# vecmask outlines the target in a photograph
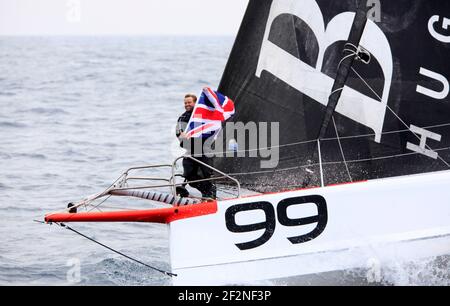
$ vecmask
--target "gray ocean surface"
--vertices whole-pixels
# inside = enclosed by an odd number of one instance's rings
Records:
[[[117,255],[60,227],[36,223],[34,219],[42,220],[46,213],[63,210],[68,203],[104,190],[127,168],[138,165],[171,163],[181,152],[174,136],[175,121],[183,111],[183,97],[187,92],[198,93],[205,84],[217,88],[234,40],[234,37],[0,37],[0,285],[170,285],[170,278]],[[104,243],[146,263],[169,270],[169,239],[167,226],[158,224],[110,223],[77,223],[74,228]],[[388,273],[385,278],[388,284],[407,285],[413,284],[432,285],[450,284],[450,257],[385,268]],[[337,284],[346,284],[346,278],[355,284],[365,284],[364,278],[350,274],[337,276]],[[137,201],[131,205],[149,208],[147,203]],[[130,200],[121,199],[118,204],[130,204]],[[316,283],[321,284],[320,275]]]
[[[232,37],[0,37],[0,284],[60,285],[70,284],[71,268],[80,265],[81,284],[104,285],[163,285],[171,283],[168,278],[119,256],[62,228],[35,223],[33,219],[42,220],[46,213],[63,210],[67,203],[104,190],[128,167],[156,163],[171,163],[177,154],[174,133],[176,120],[183,111],[183,95],[189,92],[198,93],[204,85],[217,87],[234,40]],[[165,225],[145,224],[77,224],[73,227],[123,252],[164,269],[169,269],[168,231]]]

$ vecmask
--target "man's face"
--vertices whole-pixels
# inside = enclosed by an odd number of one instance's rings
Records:
[[[184,99],[184,104],[185,110],[189,112],[190,111],[192,111],[195,105],[194,99],[192,97],[188,97]]]

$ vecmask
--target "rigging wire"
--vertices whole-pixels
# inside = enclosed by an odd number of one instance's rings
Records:
[[[341,136],[340,139],[349,139],[360,138],[376,136],[375,132],[370,134],[365,134],[346,136]],[[397,134],[405,132],[411,132],[411,131],[408,127],[408,129],[390,131],[379,133],[382,135]],[[425,126],[421,128],[427,129],[438,128],[443,127],[450,126],[450,123],[446,123],[444,124],[435,125],[429,126]],[[331,140],[336,140],[336,138],[332,137],[334,138],[323,138],[322,141]]]
[[[312,143],[317,142],[317,138],[312,140],[309,140],[298,142],[289,143],[281,145],[262,147],[264,148],[249,149],[245,149],[233,151],[228,150],[226,151],[212,152],[215,154],[228,154],[241,153],[257,151],[262,150],[266,150],[270,149],[287,147],[299,145],[304,145]],[[345,139],[351,139],[368,137],[375,136],[375,133],[371,133],[369,134],[354,135],[346,136],[342,136],[338,137],[342,140]],[[405,132],[411,132],[411,131],[404,122],[407,128],[402,130],[396,130],[392,131],[382,132],[381,135],[395,134]],[[443,124],[427,126],[421,128],[427,129],[443,127],[450,126],[450,123]],[[321,141],[337,140],[337,137],[330,137],[328,138],[322,138]],[[192,157],[200,156],[199,154],[197,155],[193,154]]]
[[[108,195],[105,199],[103,199],[100,203],[95,205],[96,206],[92,205],[93,207],[87,212],[90,212],[95,209],[99,210],[100,211],[101,211],[99,207],[101,205],[108,200],[111,196],[112,195]]]
[[[363,82],[378,98],[381,103],[382,101],[382,99],[378,94],[366,81],[352,66],[351,68],[352,70]],[[393,111],[392,108],[391,109],[387,103],[386,106],[401,123],[409,130],[411,130],[410,129],[406,123],[402,120],[402,118]],[[443,158],[438,155],[439,160],[440,160],[449,168],[450,168],[450,164],[446,162]],[[420,141],[422,139],[416,134],[412,132],[412,134],[416,136]],[[434,151],[426,144],[425,143],[426,148],[432,151]]]
[[[334,116],[332,116],[332,119],[334,127],[336,133],[337,139],[341,153],[344,163],[346,170],[351,182],[353,182],[353,180],[351,175],[349,169],[344,153],[341,142],[339,136],[338,130],[335,121]]]
[[[246,172],[228,173],[228,175],[235,176],[242,176],[256,174],[272,173],[293,170],[297,169],[310,167],[319,166],[319,163],[313,163],[315,164],[310,164],[291,167],[272,170],[266,170],[250,172]],[[386,156],[374,157],[363,159],[347,160],[347,163],[351,163],[366,162],[370,161],[379,160],[409,156],[414,155],[421,155],[417,152],[410,152],[408,153],[398,154]],[[334,161],[330,162],[324,162],[321,164],[325,165],[334,165],[342,163],[342,161]],[[443,148],[436,149],[433,151],[440,152],[438,151],[450,150],[450,147],[445,147]]]
[[[145,263],[139,260],[125,254],[106,245],[82,233],[68,226],[63,223],[59,223],[55,222],[55,224],[59,225],[61,227],[71,231],[95,243],[109,250],[130,260],[134,262],[144,266],[158,272],[171,277],[177,276],[178,275],[158,268]]]

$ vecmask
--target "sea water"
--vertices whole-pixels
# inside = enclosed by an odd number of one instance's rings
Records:
[[[0,37],[0,285],[167,285],[171,283],[168,277],[130,261],[62,228],[38,223],[32,220],[42,220],[46,213],[63,210],[68,202],[77,201],[88,195],[102,191],[128,167],[138,165],[171,163],[173,159],[181,154],[174,135],[176,120],[183,111],[183,98],[186,93],[197,93],[206,85],[217,88],[233,43],[233,37]],[[169,244],[167,226],[157,224],[114,223],[73,224],[72,227],[120,251],[158,268],[169,270]],[[382,268],[385,273],[382,284],[449,284],[448,260],[445,256],[443,266],[423,262],[394,265]],[[364,273],[347,272],[337,278],[336,284],[369,284]],[[314,284],[322,284],[319,276]],[[282,284],[298,284],[294,281]]]
[[[136,165],[171,163],[174,158],[182,153],[174,149],[176,119],[183,111],[183,100],[186,93],[197,93],[206,85],[217,87],[233,43],[233,37],[0,37],[0,284],[98,284],[157,285],[171,283],[168,278],[116,255],[62,228],[36,223],[34,219],[42,220],[46,213],[64,209],[68,203],[103,190],[127,168]],[[164,269],[169,269],[168,233],[165,224],[77,224],[73,227],[115,248],[141,260]],[[78,266],[80,271],[78,283],[75,271]]]

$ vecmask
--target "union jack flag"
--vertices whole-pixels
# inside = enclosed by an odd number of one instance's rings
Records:
[[[188,138],[198,138],[202,137],[204,139],[214,136],[215,138],[222,128],[222,123],[234,115],[235,111],[234,102],[227,97],[208,87],[204,87],[202,91],[201,95],[196,103],[191,117],[189,121],[185,132]]]

